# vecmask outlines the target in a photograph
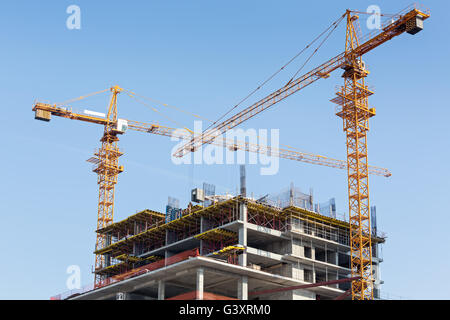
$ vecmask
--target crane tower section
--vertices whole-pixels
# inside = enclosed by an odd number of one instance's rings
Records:
[[[101,148],[95,153],[95,157],[88,160],[96,165],[93,170],[98,176],[97,182],[99,187],[98,208],[97,230],[104,228],[113,223],[114,209],[114,203],[115,187],[119,173],[123,172],[123,166],[119,165],[118,160],[123,153],[119,150],[118,145],[119,140],[118,135],[124,132],[117,125],[117,95],[123,90],[117,86],[111,88],[112,96],[107,115],[104,129],[104,133],[101,139]],[[95,250],[100,250],[108,245],[107,240],[105,236],[97,233]],[[95,270],[106,267],[107,259],[101,255],[96,255],[95,262]],[[95,285],[100,286],[103,280],[102,275],[96,274],[95,279]]]
[[[352,276],[360,278],[352,283],[352,298],[360,300],[373,299],[372,254],[370,215],[367,144],[367,132],[369,128],[369,119],[375,115],[375,108],[369,108],[368,97],[373,94],[364,81],[369,72],[359,54],[354,50],[359,46],[360,32],[358,16],[348,11],[347,16],[346,41],[345,48],[346,58],[343,66],[344,72],[342,76],[345,84],[337,91],[337,96],[331,101],[338,104],[337,115],[343,119],[343,128],[346,135],[349,207],[351,262]]]

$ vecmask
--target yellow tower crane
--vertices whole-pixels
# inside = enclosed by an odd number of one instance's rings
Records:
[[[352,277],[359,277],[352,282],[352,299],[356,300],[373,299],[373,280],[369,193],[367,150],[367,139],[366,135],[369,128],[369,118],[375,115],[375,108],[369,108],[367,97],[373,94],[365,83],[365,78],[369,73],[366,69],[361,57],[378,46],[405,32],[415,34],[423,29],[423,21],[430,17],[429,10],[418,5],[414,4],[394,15],[377,29],[362,38],[358,18],[360,12],[348,10],[330,27],[333,31],[342,19],[347,18],[345,51],[296,79],[292,79],[283,87],[241,111],[195,137],[175,152],[174,156],[181,157],[190,152],[197,150],[202,144],[211,142],[217,136],[237,126],[316,81],[323,78],[328,78],[331,72],[340,68],[344,69],[344,85],[337,93],[337,97],[331,100],[339,106],[336,114],[343,119],[343,124],[346,135],[350,231],[351,263]]]
[[[117,105],[117,98],[120,93],[126,90],[114,85],[114,87],[67,101],[74,102],[110,90],[112,94],[107,114],[90,111],[77,112],[62,104],[52,104],[36,102],[32,109],[35,113],[35,119],[50,122],[52,115],[64,118],[102,125],[104,126],[104,132],[101,141],[101,147],[95,152],[95,156],[87,160],[95,165],[93,170],[98,176],[97,182],[99,187],[97,230],[105,227],[113,223],[115,186],[118,180],[118,175],[125,169],[119,164],[118,160],[123,154],[118,147],[119,135],[124,134],[126,129],[170,137],[174,137],[188,141],[192,138],[192,132],[187,129],[180,129],[163,126],[155,123],[147,123],[118,118]],[[310,153],[301,152],[290,149],[265,146],[229,139],[218,138],[208,143],[227,148],[233,151],[241,150],[261,154],[335,168],[346,169],[348,164],[344,161]],[[368,166],[369,173],[380,176],[388,177],[392,174],[386,169],[380,167]],[[101,234],[97,234],[95,252],[106,246],[106,240]],[[95,271],[105,266],[104,256],[96,254],[95,263]],[[95,274],[95,284],[99,285],[104,280],[102,275]]]

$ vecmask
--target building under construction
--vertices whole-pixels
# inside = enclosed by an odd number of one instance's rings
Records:
[[[101,277],[102,281],[90,287],[57,296],[52,299],[138,299],[229,300],[240,299],[244,300],[339,299],[350,299],[351,276],[350,261],[349,225],[346,219],[337,217],[334,199],[322,204],[315,204],[312,192],[305,194],[291,185],[287,190],[276,195],[268,195],[259,199],[245,196],[245,187],[241,189],[241,196],[224,196],[214,195],[214,190],[204,184],[204,189],[194,189],[191,196],[193,201],[202,205],[190,205],[185,209],[178,209],[176,201],[170,199],[165,213],[148,210],[141,211],[125,219],[98,230],[97,233],[106,237],[106,246],[94,253],[102,256],[103,266],[95,270],[96,275]],[[379,270],[380,256],[380,246],[385,240],[385,236],[377,234],[374,206],[372,212],[372,249],[374,270]],[[374,272],[374,298],[379,298],[380,272]]]
[[[395,14],[384,14],[347,10],[302,50],[234,107],[228,113],[252,95],[309,48],[313,51],[289,81],[282,87],[226,119],[222,117],[199,135],[186,128],[182,131],[156,124],[118,118],[117,95],[122,92],[142,103],[137,97],[153,101],[132,91],[116,86],[56,104],[36,102],[33,108],[36,119],[48,122],[55,116],[104,126],[101,148],[88,161],[93,163],[99,187],[95,269],[95,282],[93,286],[68,295],[61,295],[53,298],[94,299],[120,298],[126,299],[344,299],[351,294],[354,300],[370,300],[379,297],[379,245],[384,242],[384,237],[377,235],[374,210],[369,201],[369,174],[391,176],[387,169],[369,166],[368,160],[367,135],[369,129],[369,119],[376,115],[376,109],[369,105],[367,98],[375,93],[364,80],[370,73],[362,59],[364,55],[383,44],[405,33],[414,35],[423,30],[424,21],[430,17],[430,11],[415,3]],[[349,222],[335,216],[334,202],[324,206],[315,204],[310,196],[296,192],[293,188],[283,195],[283,200],[272,203],[267,196],[256,200],[242,192],[236,196],[215,196],[206,188],[193,190],[193,201],[202,205],[190,205],[184,210],[170,202],[165,214],[148,210],[140,212],[122,221],[114,223],[114,196],[118,175],[125,170],[118,160],[123,153],[118,146],[119,138],[127,129],[187,140],[171,155],[179,158],[196,151],[204,144],[219,145],[233,151],[240,150],[347,170]],[[329,78],[332,72],[343,69],[344,85],[339,88],[331,101],[336,104],[335,114],[342,119],[346,139],[347,159],[343,161],[313,154],[296,152],[289,148],[281,149],[219,138],[227,132],[319,80]],[[346,21],[345,50],[301,76],[297,75],[342,21]],[[86,110],[82,113],[73,111],[68,104],[107,91],[112,93],[107,114]],[[367,34],[362,34],[359,18],[361,14],[379,15],[380,20]],[[322,38],[317,45],[313,43]]]

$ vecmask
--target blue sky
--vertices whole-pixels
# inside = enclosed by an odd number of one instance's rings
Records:
[[[408,1],[320,1],[306,4],[295,1],[88,1],[10,1],[3,3],[0,15],[0,36],[2,40],[0,88],[3,136],[2,143],[0,198],[1,226],[0,299],[45,299],[66,289],[66,268],[71,265],[81,266],[83,284],[91,283],[98,193],[95,175],[86,161],[99,145],[102,127],[55,118],[49,123],[35,121],[31,108],[35,99],[58,102],[117,85],[211,119],[216,119],[285,63],[348,8],[364,11],[369,5],[378,4],[383,12],[394,13],[408,5]],[[404,34],[363,57],[371,72],[367,81],[377,92],[368,100],[377,110],[369,135],[369,160],[371,164],[389,168],[393,174],[392,178],[372,177],[370,181],[371,204],[377,206],[379,229],[389,235],[383,249],[382,277],[385,282],[383,292],[414,299],[449,299],[450,238],[448,228],[450,221],[448,197],[450,191],[448,109],[449,29],[446,15],[450,8],[448,1],[423,1],[433,12],[423,31],[415,36]],[[219,192],[236,192],[239,174],[237,166],[175,166],[168,157],[175,143],[164,137],[129,132],[121,138],[120,146],[126,152],[121,161],[125,168],[116,190],[116,221],[145,208],[163,211],[169,195],[180,199],[183,205],[187,204],[190,189],[205,181],[216,184]],[[345,139],[340,119],[334,115],[334,105],[330,102],[336,86],[343,84],[338,71],[328,79],[320,81],[246,123],[243,128],[280,129],[280,142],[314,153],[345,159]],[[258,165],[247,166],[248,190],[256,196],[285,189],[292,182],[306,192],[311,186],[319,202],[336,197],[338,212],[347,213],[347,184],[345,171],[280,159],[280,172],[273,176],[260,176]],[[119,99],[119,117],[174,126],[160,115],[122,95]],[[345,38],[342,24],[307,67],[306,71],[343,51]],[[241,107],[282,86],[304,61],[305,55]],[[73,105],[105,113],[109,97],[103,94]],[[81,7],[81,30],[68,30],[66,9],[71,3]],[[194,118],[159,107],[167,115],[192,128]]]

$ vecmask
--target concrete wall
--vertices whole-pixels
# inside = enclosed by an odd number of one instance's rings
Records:
[[[292,251],[292,246],[291,241],[287,240],[283,240],[274,242],[268,244],[261,248],[263,250],[275,253],[284,255],[285,254],[290,254]]]
[[[313,292],[305,290],[300,289],[298,290],[293,290],[292,295],[292,300],[315,300],[316,298],[316,294]]]

